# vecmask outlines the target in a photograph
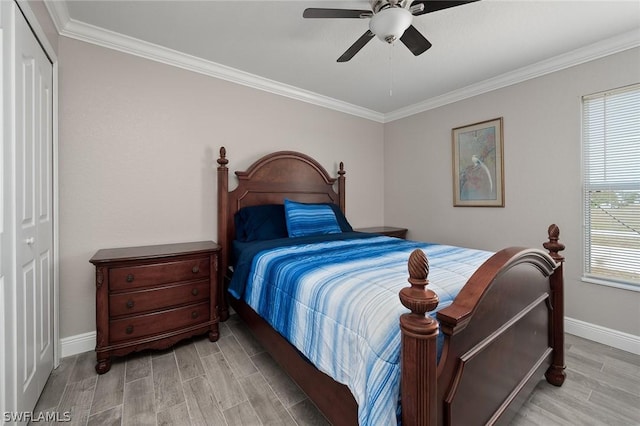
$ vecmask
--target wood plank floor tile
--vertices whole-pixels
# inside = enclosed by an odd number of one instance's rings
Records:
[[[152,373],[156,407],[161,407],[164,409],[184,402],[184,393],[182,387],[178,385],[182,382],[181,381],[174,353],[172,353],[157,357],[152,357]]]
[[[234,335],[232,334],[225,337],[221,337],[217,343],[232,369],[237,378],[241,378],[256,373],[257,369]]]
[[[83,380],[91,377],[95,377],[96,373],[95,369],[96,361],[96,357],[95,352],[87,352],[78,355],[69,379],[70,382],[74,382]]]
[[[188,341],[188,342],[178,345],[174,349],[175,356],[182,381],[186,381],[198,376],[204,375],[204,370],[199,355],[193,342]]]
[[[76,410],[70,414],[70,420],[67,422],[65,419],[64,423],[60,422],[52,422],[52,424],[59,425],[63,425],[61,424],[72,426],[84,426],[87,424],[89,416],[89,409],[84,410]]]
[[[88,419],[87,426],[120,426],[122,422],[122,413],[123,405],[120,405],[92,415]]]
[[[590,402],[599,407],[604,407],[603,410],[612,411],[621,417],[627,419],[627,424],[632,425],[640,425],[640,397],[639,397],[622,392],[604,393],[594,390],[589,399]]]
[[[268,353],[262,352],[252,357],[252,360],[258,369],[263,375],[282,403],[287,407],[297,404],[307,398],[305,394],[295,383],[279,366]]]
[[[90,410],[97,379],[97,375],[94,371],[93,377],[89,377],[79,381],[69,382],[65,388],[58,410],[61,412],[70,412],[72,423],[81,422],[86,422]]]
[[[190,423],[189,415],[186,402],[184,402],[162,410],[157,413],[157,426],[189,425]]]
[[[568,365],[575,369],[587,368],[594,370],[603,370],[605,363],[605,358],[603,355],[587,352],[582,348],[573,346],[570,350],[565,352],[565,360]]]
[[[244,402],[222,411],[229,426],[257,426],[262,424],[251,404],[247,401]]]
[[[142,378],[151,376],[151,356],[149,352],[142,352],[129,355],[126,360],[126,365],[125,382],[130,382]]]
[[[512,426],[531,426],[535,425],[554,426],[575,426],[574,424],[551,413],[543,408],[532,403],[528,403],[518,412],[510,424]]]
[[[231,331],[245,351],[249,357],[264,352],[264,348],[260,345],[244,322],[237,316],[232,316],[227,322]]]
[[[220,323],[219,324],[219,330],[220,338],[227,337],[232,335],[232,332],[228,324],[227,323],[228,321]]]
[[[639,380],[627,375],[601,371],[600,369],[592,368],[586,365],[572,365],[568,357],[567,364],[567,369],[570,369],[575,375],[574,380],[584,384],[590,388],[613,387],[613,388],[628,392],[634,395],[640,396],[640,391]]]
[[[211,355],[220,351],[220,349],[217,342],[211,342],[206,335],[199,338],[194,339],[194,344],[200,357],[203,357]]]
[[[247,400],[246,396],[238,380],[231,369],[224,355],[221,352],[202,358],[202,360],[210,385],[213,390],[217,402],[221,410],[225,410]]]
[[[607,357],[604,364],[602,371],[606,373],[611,373],[617,375],[624,375],[631,376],[635,379],[638,379],[640,382],[640,365],[637,365],[630,362],[613,357]]]
[[[61,360],[60,364],[50,375],[34,410],[35,412],[50,411],[49,409],[58,407],[62,398],[64,391],[74,367],[77,356],[71,356]]]
[[[607,355],[609,358],[613,358],[617,360],[622,361],[640,367],[640,356],[633,354],[629,352],[623,351],[616,348],[608,347],[609,350]]]
[[[122,420],[123,425],[156,425],[156,408],[153,382],[152,377],[146,377],[125,384],[124,403]]]
[[[260,372],[246,377],[244,377],[239,380],[246,394],[249,401],[255,410],[262,423],[266,425],[294,425],[296,424],[291,415],[281,403]]]
[[[97,382],[91,406],[90,415],[98,413],[110,408],[118,406],[123,403],[124,385],[124,379],[126,362],[122,359],[112,363],[111,369],[107,374],[103,374],[98,376]]]
[[[307,426],[327,426],[331,424],[327,420],[312,402],[308,399],[303,400],[288,408],[297,424]]]
[[[185,396],[192,424],[197,426],[204,425],[216,426],[225,424],[224,416],[220,410],[213,391],[207,378],[203,375],[192,379],[188,381],[183,382],[183,387],[185,392]]]
[[[587,402],[576,400],[567,395],[559,394],[551,395],[544,393],[537,393],[532,396],[531,402],[549,411],[559,417],[576,425],[622,425],[626,423],[624,417],[604,410],[605,407],[597,407]]]

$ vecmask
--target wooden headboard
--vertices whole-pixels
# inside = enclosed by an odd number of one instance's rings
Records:
[[[304,154],[292,151],[282,151],[269,154],[256,161],[245,171],[235,171],[239,184],[234,190],[229,191],[228,171],[226,153],[226,149],[221,147],[217,170],[218,192],[218,243],[222,248],[219,270],[221,271],[221,285],[229,264],[229,255],[235,234],[234,215],[242,207],[267,204],[283,204],[285,198],[301,202],[315,203],[320,202],[333,202],[345,213],[345,177],[344,164],[340,162],[337,178],[332,178],[324,168],[314,159]],[[223,321],[228,317],[228,311],[223,291],[220,296],[220,314]],[[337,180],[337,192],[334,188]]]

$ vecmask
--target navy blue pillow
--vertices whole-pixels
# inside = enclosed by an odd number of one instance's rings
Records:
[[[286,224],[289,237],[313,236],[340,233],[342,232],[332,208],[326,204],[310,204],[300,203],[285,199],[285,210]]]
[[[235,214],[234,219],[237,240],[244,242],[282,238],[287,238],[288,236],[285,214],[284,205],[280,204],[269,204],[267,205],[251,206],[242,208]]]

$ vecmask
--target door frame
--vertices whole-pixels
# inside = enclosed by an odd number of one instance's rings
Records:
[[[52,245],[53,255],[53,365],[54,369],[60,364],[61,350],[59,327],[59,215],[58,138],[58,58],[32,8],[26,0],[15,0],[8,2],[0,1],[0,15],[5,23],[4,14],[13,14],[15,9],[22,13],[31,28],[44,52],[52,63],[53,72],[52,93],[52,189],[53,241]],[[15,338],[12,332],[7,333],[5,321],[12,319],[0,315],[0,376],[6,378],[8,373],[7,344],[7,337]],[[0,386],[0,408],[3,413],[15,410],[15,391],[4,379]],[[14,134],[14,122],[4,122],[10,115],[5,110],[14,100],[10,94],[5,94],[0,109],[2,116],[0,120],[3,124],[2,137]],[[4,265],[6,270],[0,279],[5,280],[4,285],[0,287],[0,301],[4,307],[6,302],[7,288],[15,279],[14,275],[15,269],[14,265]],[[10,183],[9,193],[5,193],[0,187],[2,195],[3,215],[7,212],[5,208],[9,203],[12,210],[14,206],[8,200],[13,199],[15,190],[14,183]],[[15,259],[15,242],[12,236],[9,242],[9,253],[2,253],[4,260]],[[3,39],[15,37],[8,30],[13,31],[13,28],[4,28],[0,25],[0,33]],[[7,69],[4,63],[0,72],[2,76],[2,85],[5,86],[5,79],[12,77],[3,73]],[[0,181],[4,187],[6,174],[4,171]],[[0,155],[3,165],[7,164],[8,159]],[[4,414],[0,420],[0,424],[4,424],[6,420]],[[13,233],[13,230],[8,229],[4,231]],[[7,247],[3,241],[3,250]],[[15,172],[12,167],[11,174]]]

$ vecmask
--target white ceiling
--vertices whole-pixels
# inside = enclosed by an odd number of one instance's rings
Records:
[[[368,29],[368,19],[302,19],[303,9],[310,7],[370,9],[369,1],[184,1],[96,1],[51,1],[46,3],[61,34],[125,51],[168,63],[384,122],[480,93],[640,45],[640,1],[485,0],[415,17],[412,23],[434,46],[416,58],[400,43],[391,46],[377,39],[372,40],[349,62],[337,64],[336,59]]]

